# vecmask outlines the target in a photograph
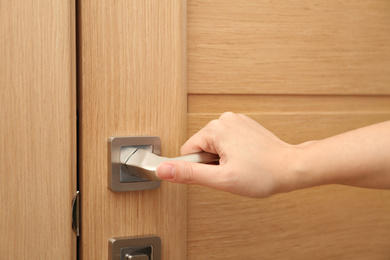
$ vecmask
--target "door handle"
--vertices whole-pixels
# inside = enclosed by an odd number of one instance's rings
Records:
[[[219,159],[218,155],[202,152],[173,158],[161,157],[161,141],[159,137],[153,136],[132,136],[128,137],[110,137],[108,140],[108,188],[115,192],[132,191],[156,189],[160,187],[161,180],[156,175],[156,170],[159,164],[167,161],[176,160],[181,160],[199,163],[208,163],[217,162]]]
[[[129,171],[134,173],[141,178],[153,181],[158,180],[162,180],[157,177],[156,172],[157,167],[162,163],[169,161],[184,161],[198,163],[213,163],[219,161],[219,156],[215,154],[204,152],[196,153],[182,156],[178,157],[170,158],[159,156],[149,151],[142,149],[131,147],[127,147],[125,153],[129,154],[128,158],[123,158],[121,162],[123,164],[125,164]]]

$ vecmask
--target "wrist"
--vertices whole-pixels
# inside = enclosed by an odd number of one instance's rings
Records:
[[[286,192],[317,186],[323,184],[325,184],[320,172],[315,169],[317,169],[316,164],[318,161],[315,157],[315,149],[317,141],[310,141],[300,144],[291,146],[288,158],[288,163],[287,176],[289,176],[288,180],[288,184],[286,188]]]

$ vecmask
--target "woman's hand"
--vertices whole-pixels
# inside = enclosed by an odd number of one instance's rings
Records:
[[[248,197],[267,197],[277,193],[290,191],[293,187],[294,179],[291,169],[291,163],[294,147],[282,141],[269,131],[245,115],[226,112],[218,120],[214,120],[193,136],[182,146],[181,153],[184,155],[203,151],[220,155],[220,165],[210,165],[180,161],[167,162],[159,166],[157,170],[158,177],[167,181],[179,183],[198,184]]]

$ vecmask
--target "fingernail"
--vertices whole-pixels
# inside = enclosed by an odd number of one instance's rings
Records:
[[[173,165],[171,164],[162,164],[157,168],[157,172],[156,173],[159,178],[168,180],[170,179],[174,179],[175,177],[175,169]]]

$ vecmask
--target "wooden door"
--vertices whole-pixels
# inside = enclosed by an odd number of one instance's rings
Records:
[[[76,115],[75,6],[71,1],[45,0],[26,1],[22,0],[0,0],[0,184],[0,259],[76,259],[76,236],[72,230],[72,216],[71,205],[73,196],[76,192],[77,159],[76,154]]]
[[[385,259],[389,258],[390,196],[389,191],[378,191],[336,186],[326,186],[294,192],[260,200],[242,198],[202,187],[162,183],[160,190],[114,193],[107,189],[107,139],[114,136],[141,136],[158,135],[162,140],[162,153],[166,156],[177,156],[182,143],[210,120],[228,110],[248,114],[288,142],[295,143],[321,138],[369,124],[390,119],[390,48],[389,43],[390,7],[387,1],[327,1],[322,3],[298,0],[285,4],[269,1],[174,0],[128,1],[80,0],[79,12],[79,51],[80,177],[82,205],[82,221],[80,251],[81,259],[108,259],[108,240],[113,237],[158,234],[162,239],[163,259],[310,259],[314,257],[321,259]]]

